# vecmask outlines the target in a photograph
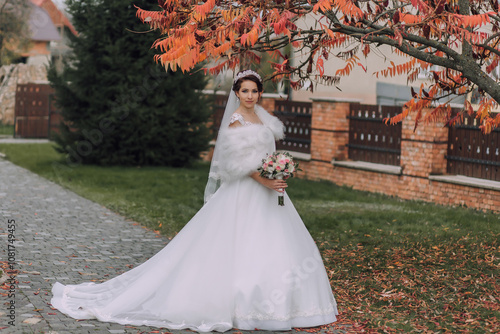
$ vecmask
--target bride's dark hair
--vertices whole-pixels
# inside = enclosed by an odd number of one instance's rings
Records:
[[[245,81],[251,81],[256,83],[258,91],[261,92],[263,92],[263,85],[261,81],[255,76],[250,74],[251,75],[248,75],[238,79],[233,85],[232,90],[236,92],[237,92],[240,90],[242,82]]]

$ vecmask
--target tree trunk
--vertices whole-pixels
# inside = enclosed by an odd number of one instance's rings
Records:
[[[459,67],[464,76],[470,80],[494,99],[498,103],[500,104],[500,85],[497,84],[497,82],[483,71],[480,68],[475,62],[468,59],[464,57],[464,59],[459,61]]]

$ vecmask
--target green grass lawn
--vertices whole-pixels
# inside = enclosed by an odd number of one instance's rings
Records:
[[[7,125],[0,122],[0,135],[6,135],[13,136],[14,134],[14,126],[12,125]]]
[[[444,207],[422,202],[403,201],[385,196],[357,191],[325,182],[291,179],[289,183],[288,193],[322,252],[341,314],[340,323],[353,325],[356,331],[392,332],[479,333],[500,331],[500,215],[461,208]],[[52,144],[0,144],[0,151],[6,154],[9,160],[163,234],[172,238],[203,205],[203,193],[209,165],[205,163],[198,163],[190,168],[67,166],[63,158],[53,150]]]

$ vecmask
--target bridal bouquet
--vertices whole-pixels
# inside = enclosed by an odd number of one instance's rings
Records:
[[[263,165],[257,169],[260,171],[260,176],[265,177],[271,179],[283,179],[285,180],[291,177],[293,177],[293,173],[301,170],[298,168],[299,164],[294,162],[293,158],[291,154],[287,152],[274,152],[273,154],[269,155],[264,159],[262,161]],[[278,198],[278,205],[283,206],[284,204],[284,197],[281,193]]]

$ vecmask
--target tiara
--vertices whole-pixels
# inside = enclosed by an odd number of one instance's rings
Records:
[[[233,83],[235,83],[240,79],[244,77],[252,75],[256,77],[262,84],[262,80],[259,74],[252,70],[246,70],[237,74],[236,78],[235,78]]]

